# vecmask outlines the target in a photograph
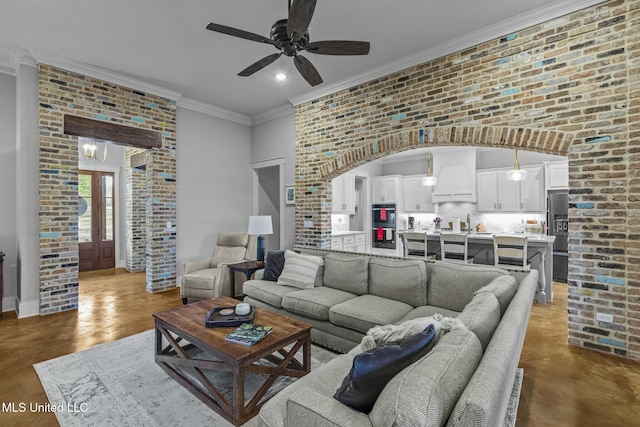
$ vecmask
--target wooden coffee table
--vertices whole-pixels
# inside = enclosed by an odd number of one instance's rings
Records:
[[[225,296],[189,304],[154,314],[156,335],[155,360],[167,373],[202,401],[237,427],[256,415],[264,403],[276,393],[268,390],[279,376],[301,377],[310,372],[311,348],[310,335],[311,325],[265,309],[256,308],[254,324],[273,326],[273,332],[255,345],[248,347],[242,345],[226,342],[225,337],[236,327],[208,328],[204,326],[205,317],[212,307],[233,306],[241,302]],[[204,370],[223,370],[233,372],[233,397],[230,403],[215,385],[204,374]],[[245,374],[251,372],[269,375],[263,384],[245,406],[245,393],[244,386]],[[192,357],[194,346],[216,359]],[[303,347],[303,361],[298,360],[294,355]],[[257,364],[262,359],[268,359],[273,365]],[[284,348],[292,345],[288,351]]]

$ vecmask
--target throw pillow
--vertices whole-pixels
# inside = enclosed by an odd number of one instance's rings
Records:
[[[285,251],[277,251],[275,252],[269,252],[266,257],[265,267],[264,271],[263,280],[273,281],[277,281],[283,270],[285,262]]]
[[[304,289],[309,288],[313,288],[315,282],[319,267],[323,266],[324,262],[323,258],[318,256],[300,254],[290,250],[286,250],[284,268],[277,281],[277,285],[284,285],[296,287]]]
[[[372,409],[379,395],[390,380],[401,371],[427,354],[435,344],[436,332],[434,326],[430,325],[421,332],[402,341],[387,343],[368,351],[358,354],[353,360],[352,368],[333,397],[342,403],[362,412],[369,413]]]

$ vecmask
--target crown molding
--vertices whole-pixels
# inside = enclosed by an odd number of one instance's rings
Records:
[[[186,97],[181,97],[177,102],[178,107],[187,109],[205,114],[211,116],[250,126],[252,125],[252,121],[250,117],[222,108]]]
[[[31,54],[37,63],[43,63],[126,87],[175,101],[177,106],[246,125],[251,125],[251,119],[247,116],[228,110],[185,97],[179,92],[170,90],[163,87],[94,66],[74,61],[60,56],[36,49],[31,49]]]
[[[174,91],[149,83],[98,67],[74,61],[54,54],[37,49],[30,49],[31,54],[38,64],[42,63],[98,79],[143,92],[162,97],[166,99],[177,101],[182,95],[181,93]]]
[[[15,76],[16,74],[16,70],[14,64],[12,63],[13,55],[10,49],[0,46],[0,73]]]
[[[0,74],[7,74],[12,76],[16,76],[16,71],[15,69],[10,62],[5,60],[5,59],[0,58]]]
[[[293,106],[288,103],[278,107],[276,107],[265,112],[251,117],[251,124],[254,125],[260,124],[281,117],[288,115],[292,115],[294,112]]]
[[[608,0],[563,0],[549,6],[541,7],[526,13],[518,15],[492,25],[461,36],[387,64],[374,68],[369,71],[305,93],[288,99],[295,106],[383,77],[444,56],[452,53],[467,49],[473,46],[534,26],[607,1]]]

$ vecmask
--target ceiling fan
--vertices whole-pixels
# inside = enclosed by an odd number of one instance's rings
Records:
[[[293,57],[296,68],[303,77],[312,87],[324,82],[317,70],[308,59],[299,54],[304,51],[315,54],[334,55],[368,55],[370,47],[369,42],[341,40],[337,40],[310,42],[308,28],[314,12],[317,0],[293,0],[289,0],[289,12],[288,19],[282,19],[273,24],[269,38],[235,28],[213,23],[209,23],[206,28],[213,31],[250,40],[273,45],[279,52],[266,56],[238,73],[239,76],[247,77],[262,69],[277,60],[282,55]]]

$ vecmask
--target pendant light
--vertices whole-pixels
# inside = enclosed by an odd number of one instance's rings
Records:
[[[515,163],[513,169],[506,172],[506,176],[507,180],[512,181],[522,181],[526,180],[527,175],[527,171],[520,169],[518,159],[518,148],[515,151]]]
[[[101,159],[97,157],[97,145],[95,141],[88,138],[79,138],[80,141],[84,141],[83,148],[83,153],[86,158],[92,160],[97,160],[102,162],[106,162],[107,153],[107,149],[106,144],[103,144],[104,148],[103,154],[103,158]]]
[[[427,152],[427,174],[426,176],[422,178],[422,185],[425,186],[435,186],[437,182],[437,177],[433,176],[433,156],[431,152]]]

